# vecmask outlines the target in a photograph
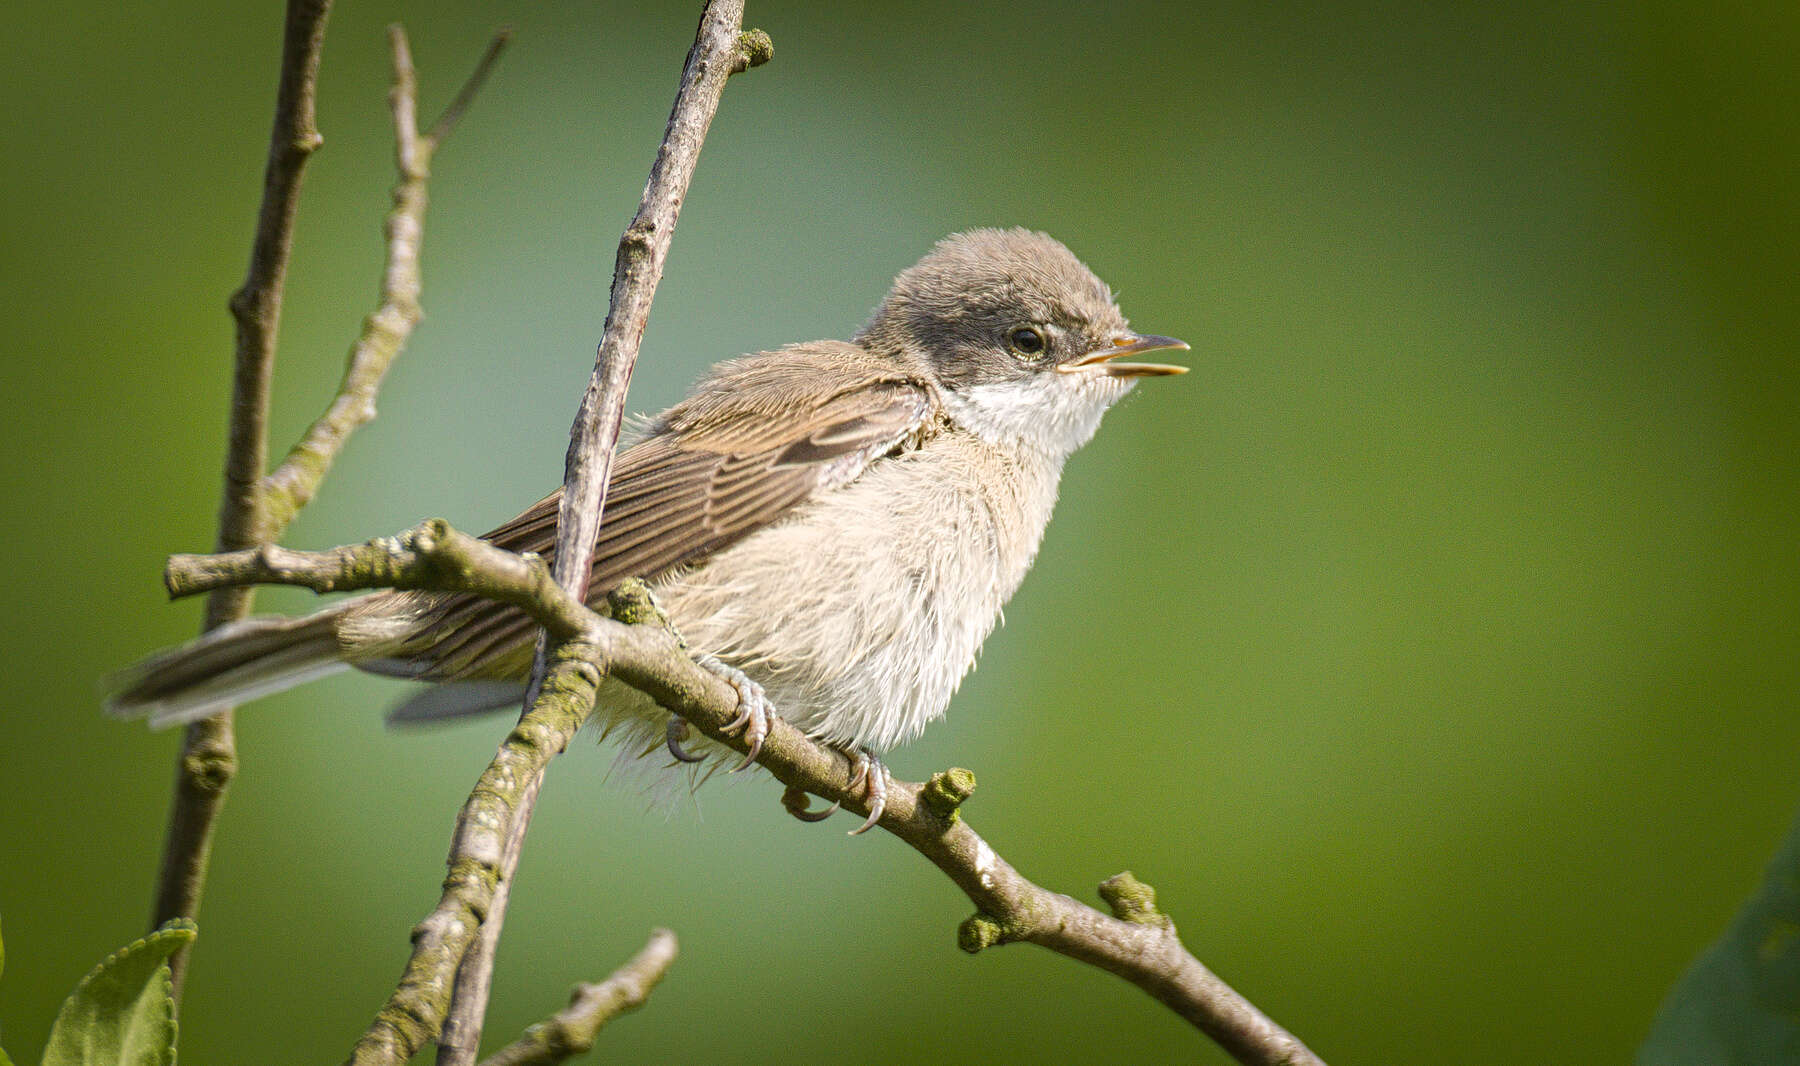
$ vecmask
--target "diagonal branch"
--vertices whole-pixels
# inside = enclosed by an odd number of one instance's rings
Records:
[[[564,750],[591,712],[602,673],[598,646],[591,631],[551,642],[552,667],[538,700],[511,730],[459,813],[440,902],[413,930],[411,955],[396,988],[354,1048],[348,1062],[354,1066],[404,1063],[440,1031],[449,1006],[453,975],[477,936],[493,904],[501,878],[502,858],[512,829],[539,788],[548,762]]]
[[[273,538],[264,531],[259,480],[267,462],[267,424],[276,340],[301,178],[307,160],[323,141],[316,127],[314,100],[329,0],[290,0],[285,19],[283,57],[258,222],[245,281],[228,302],[236,323],[235,365],[224,478],[216,541],[218,550],[231,550]],[[151,919],[152,927],[197,914],[204,887],[216,822],[238,765],[232,715],[227,711],[188,726],[180,755]],[[247,615],[251,601],[250,589],[223,589],[208,602],[204,626],[207,631]],[[179,1001],[190,954],[185,946],[170,958],[171,994]]]
[[[619,242],[608,312],[591,377],[573,425],[566,460],[555,557],[557,582],[579,599],[585,597],[628,386],[676,225],[707,131],[718,108],[728,77],[770,59],[773,45],[763,31],[742,32],[743,0],[709,0],[684,65],[675,102],[636,213]],[[439,1040],[438,1066],[471,1066],[476,1059],[506,907],[535,798],[534,789],[515,824],[503,858],[500,887],[477,942],[458,973],[452,1009]],[[540,643],[525,699],[527,709],[534,705],[548,668],[547,645]]]
[[[683,69],[680,89],[637,211],[619,242],[608,313],[593,372],[570,434],[556,543],[556,572],[559,582],[578,596],[585,596],[615,447],[621,427],[626,393],[682,205],[696,167],[699,153],[729,76],[770,59],[773,45],[762,31],[741,32],[743,0],[715,0],[709,3]]]
[[[968,825],[960,810],[975,788],[974,775],[958,768],[935,775],[925,785],[894,781],[880,825],[940,868],[969,898],[976,912],[958,928],[959,945],[970,953],[1006,943],[1031,942],[1120,976],[1161,1001],[1246,1064],[1318,1065],[1322,1060],[1204,966],[1182,944],[1172,921],[1156,909],[1151,889],[1124,873],[1100,885],[1111,916],[1026,879]],[[432,521],[402,535],[319,554],[271,548],[211,556],[173,556],[165,580],[174,595],[187,595],[235,583],[279,583],[327,591],[388,586],[474,592],[524,608],[550,632],[559,665],[578,663],[639,689],[722,744],[745,751],[743,737],[723,731],[737,713],[737,693],[727,682],[694,663],[674,635],[659,626],[630,624],[599,617],[551,580],[541,559],[513,555]],[[792,792],[819,795],[866,814],[861,791],[849,788],[852,768],[844,754],[823,746],[777,716],[757,761]],[[474,888],[452,883],[469,869],[453,863],[443,903],[421,930],[442,912],[465,924],[489,902],[500,850],[490,842]],[[438,954],[441,940],[421,935],[414,957],[419,985],[441,988],[456,960]],[[638,590],[628,585],[611,600],[614,618],[630,619],[625,608]],[[567,700],[569,688],[554,671],[545,696]],[[513,809],[492,833],[504,837],[519,821]],[[539,700],[526,720],[535,720],[546,700]],[[592,702],[591,686],[578,694]]]
[[[442,144],[460,121],[493,70],[511,37],[511,29],[503,27],[490,41],[488,48],[456,95],[432,125],[423,139],[435,149]]]
[[[646,946],[601,983],[584,983],[575,988],[570,1005],[544,1022],[529,1027],[519,1039],[483,1061],[479,1066],[551,1066],[592,1049],[601,1028],[616,1016],[641,1007],[677,956],[677,942],[673,933],[665,929],[655,930]]]
[[[351,433],[375,417],[375,397],[384,377],[422,316],[420,258],[430,165],[435,152],[490,72],[509,39],[508,31],[499,32],[453,102],[427,135],[418,134],[416,115],[416,76],[403,27],[389,26],[395,80],[390,92],[399,180],[392,190],[392,206],[384,222],[386,254],[378,305],[364,320],[360,334],[352,347],[337,394],[276,469],[263,480],[264,518],[272,538],[311,500]]]

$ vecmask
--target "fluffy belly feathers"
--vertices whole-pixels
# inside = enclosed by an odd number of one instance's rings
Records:
[[[933,438],[918,450],[874,464],[860,479],[807,502],[785,521],[750,536],[711,562],[657,582],[657,595],[692,647],[739,667],[764,686],[780,716],[826,742],[883,751],[912,738],[942,713],[1031,563],[1054,502],[1059,463],[1034,462],[954,431]],[[1016,476],[1002,478],[962,476],[970,465],[1000,461]]]

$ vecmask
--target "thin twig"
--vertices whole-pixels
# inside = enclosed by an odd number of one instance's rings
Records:
[[[285,18],[283,55],[258,223],[245,280],[228,302],[236,323],[235,364],[223,488],[216,541],[218,551],[233,550],[274,538],[263,521],[259,481],[267,463],[267,420],[279,319],[304,164],[322,142],[315,118],[315,88],[330,0],[289,0]],[[215,826],[238,765],[232,715],[228,710],[188,726],[180,755],[151,921],[155,928],[176,917],[196,917],[203,893]],[[208,602],[203,629],[209,630],[247,615],[251,602],[250,589],[223,589]],[[173,997],[180,999],[189,957],[186,946],[170,958]]]
[[[675,959],[678,950],[675,935],[667,929],[654,930],[645,947],[602,982],[576,985],[569,1005],[545,1021],[529,1027],[519,1040],[481,1061],[480,1066],[551,1066],[592,1049],[601,1028],[613,1018],[642,1006]]]
[[[385,375],[422,316],[420,258],[431,161],[438,148],[485,79],[507,43],[508,33],[499,32],[451,106],[425,136],[417,134],[416,77],[404,29],[397,25],[389,27],[395,76],[390,95],[399,179],[392,191],[392,206],[384,222],[386,253],[378,306],[364,320],[361,332],[351,349],[342,381],[332,402],[263,482],[265,523],[273,532],[283,528],[311,499],[351,434],[376,416],[375,397]]]
[[[434,146],[441,145],[453,130],[488,78],[511,37],[511,28],[503,27],[492,38],[487,50],[450,104],[444,110],[430,128],[425,139]]]
[[[1172,921],[1155,907],[1153,891],[1125,873],[1099,887],[1111,915],[1030,882],[980,837],[960,815],[976,784],[968,770],[949,770],[922,784],[893,782],[880,825],[939,867],[972,901],[976,912],[958,928],[959,945],[971,953],[1006,943],[1029,942],[1119,975],[1165,1004],[1245,1063],[1319,1066],[1322,1060],[1209,970],[1183,946]],[[433,521],[399,536],[317,554],[268,549],[172,559],[166,582],[181,593],[202,592],[221,583],[250,581],[304,586],[323,591],[384,586],[468,591],[522,607],[553,633],[558,666],[577,664],[637,688],[720,743],[744,752],[745,739],[723,729],[737,714],[737,694],[729,683],[694,663],[676,638],[658,625],[628,625],[597,616],[551,579],[541,559],[513,555]],[[756,760],[792,792],[819,795],[866,814],[863,793],[849,790],[852,767],[845,755],[815,742],[777,716]],[[509,812],[484,839],[486,859],[451,871],[477,869],[484,884],[492,886],[504,839],[518,815]],[[472,899],[447,880],[445,905],[454,916],[476,912],[491,900],[491,888]],[[414,956],[432,953],[438,989],[455,960],[444,958],[440,940],[422,940]],[[566,703],[569,686],[558,669],[544,689]]]
[[[574,422],[566,458],[555,559],[557,581],[579,599],[585,597],[628,386],[679,215],[707,133],[729,76],[770,59],[773,46],[764,32],[742,32],[743,0],[710,0],[686,59],[668,122],[635,216],[619,241],[607,315],[591,378]],[[451,1012],[439,1041],[438,1066],[471,1066],[476,1058],[509,891],[532,812],[534,791],[514,824],[503,862],[502,888],[484,922],[482,935],[459,969]],[[524,703],[532,707],[547,671],[546,644],[540,642]]]

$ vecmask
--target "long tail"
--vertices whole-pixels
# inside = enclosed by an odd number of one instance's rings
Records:
[[[227,624],[190,643],[158,653],[108,679],[106,707],[109,714],[128,718],[147,717],[154,728],[202,719],[221,709],[284,690],[347,668],[335,631],[344,608],[336,607],[298,618],[258,617]]]

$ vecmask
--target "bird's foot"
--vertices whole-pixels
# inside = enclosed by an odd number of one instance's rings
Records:
[[[866,749],[859,749],[854,756],[855,769],[851,781],[849,790],[853,795],[860,789],[870,812],[865,822],[855,829],[849,831],[849,835],[859,835],[874,827],[884,812],[892,776],[879,757]]]
[[[867,747],[859,747],[855,756],[856,769],[850,776],[850,793],[852,797],[860,790],[863,802],[869,804],[869,819],[849,832],[851,836],[859,836],[871,830],[882,817],[882,812],[887,809],[887,788],[895,782],[895,777],[887,771],[887,765]]]
[[[733,686],[738,696],[738,714],[721,729],[728,735],[742,732],[748,746],[744,759],[732,772],[739,772],[749,767],[758,755],[771,727],[774,709],[762,686],[747,676],[744,672],[709,655],[695,657],[698,664]]]
[[[738,697],[737,716],[723,728],[727,735],[743,731],[748,745],[748,754],[732,772],[744,770],[754,761],[771,727],[774,709],[763,688],[741,671],[710,655],[696,655],[694,661],[732,686]],[[670,634],[685,653],[690,647],[650,587],[640,579],[628,578],[608,595],[608,613],[614,618],[627,624],[655,624]],[[680,762],[693,763],[704,761],[704,757],[691,754],[681,746],[689,734],[690,724],[678,716],[671,716],[667,726],[664,744],[671,756]]]
[[[847,792],[851,795],[860,794],[870,810],[866,820],[856,828],[849,831],[849,835],[860,835],[876,825],[885,810],[888,790],[892,783],[892,776],[878,756],[866,749],[858,749],[850,755],[853,768]],[[792,816],[805,822],[818,822],[827,819],[840,808],[841,802],[834,802],[828,807],[818,811],[810,810],[806,793],[790,788],[783,798],[783,804]]]
[[[789,814],[801,821],[812,823],[820,822],[828,818],[838,810],[841,804],[836,802],[821,810],[810,810],[811,796],[799,787],[790,786],[783,792],[782,803]]]
[[[738,698],[738,714],[721,729],[728,734],[743,732],[748,745],[747,755],[732,772],[739,772],[749,767],[759,753],[771,727],[774,710],[762,686],[737,669],[710,655],[695,656],[696,663],[733,686]],[[679,761],[691,763],[703,761],[704,757],[690,754],[680,746],[688,735],[690,725],[679,716],[671,716],[667,728],[665,744],[670,754]]]

